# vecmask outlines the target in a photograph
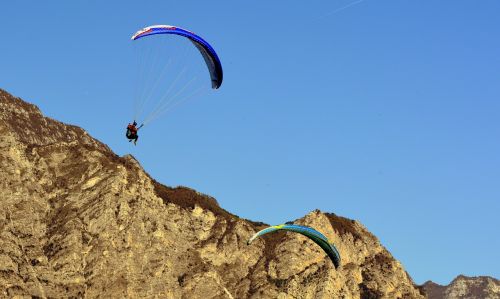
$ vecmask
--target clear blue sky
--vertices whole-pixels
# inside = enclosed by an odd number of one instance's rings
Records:
[[[273,224],[295,219],[316,208],[361,221],[402,263],[418,284],[430,279],[445,284],[458,274],[500,276],[500,137],[500,2],[495,0],[472,1],[458,0],[436,1],[366,0],[339,11],[355,1],[340,0],[319,2],[289,1],[95,1],[11,1],[1,4],[0,87],[39,106],[46,115],[84,128],[119,154],[133,153],[151,175],[168,186],[185,185],[216,197],[222,207],[242,217]],[[189,102],[143,130],[137,148],[124,140],[124,128],[131,115],[134,53],[129,37],[140,28],[153,24],[172,24],[193,30],[209,41],[217,51],[223,64],[225,79],[220,90]]]

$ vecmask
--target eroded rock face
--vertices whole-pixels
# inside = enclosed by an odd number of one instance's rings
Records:
[[[449,285],[445,286],[439,285],[431,281],[426,282],[422,287],[427,295],[429,299],[500,299],[500,281],[494,278],[485,276],[471,277],[460,275],[452,281]]]
[[[46,298],[97,298],[376,298],[424,298],[402,267],[368,230],[358,222],[315,210],[295,223],[311,226],[322,232],[335,243],[342,256],[342,266],[336,271],[329,259],[316,244],[299,235],[281,232],[265,236],[247,247],[246,242],[250,236],[265,225],[240,218],[222,209],[214,198],[184,187],[169,188],[152,179],[132,156],[118,157],[105,145],[89,136],[84,130],[44,117],[37,108],[0,90],[0,297],[31,296]]]

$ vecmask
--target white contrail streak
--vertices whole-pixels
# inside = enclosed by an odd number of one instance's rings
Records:
[[[366,0],[358,0],[344,6],[338,8],[328,13],[323,16],[318,18],[317,20],[319,20],[335,14],[353,6],[365,1]]]

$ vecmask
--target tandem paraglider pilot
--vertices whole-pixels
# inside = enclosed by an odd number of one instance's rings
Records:
[[[138,134],[138,130],[143,126],[137,127],[137,123],[135,120],[133,123],[129,123],[127,127],[126,136],[129,140],[129,142],[134,141],[134,144],[135,146],[139,137]]]

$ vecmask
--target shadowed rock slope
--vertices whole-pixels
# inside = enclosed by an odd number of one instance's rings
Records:
[[[430,281],[426,282],[422,287],[427,295],[429,299],[500,299],[500,281],[494,278],[485,276],[471,277],[461,275],[456,278],[447,286],[443,286]]]
[[[311,226],[321,231],[336,244],[342,256],[342,266],[336,271],[331,262],[317,245],[297,234],[278,233],[263,238],[248,247],[245,240],[265,225],[242,219],[222,209],[214,198],[184,187],[167,187],[153,180],[132,156],[118,157],[105,145],[89,136],[83,129],[65,124],[43,116],[38,108],[0,89],[0,297],[82,298],[352,298],[424,298],[401,265],[360,222],[315,210],[295,223]]]

